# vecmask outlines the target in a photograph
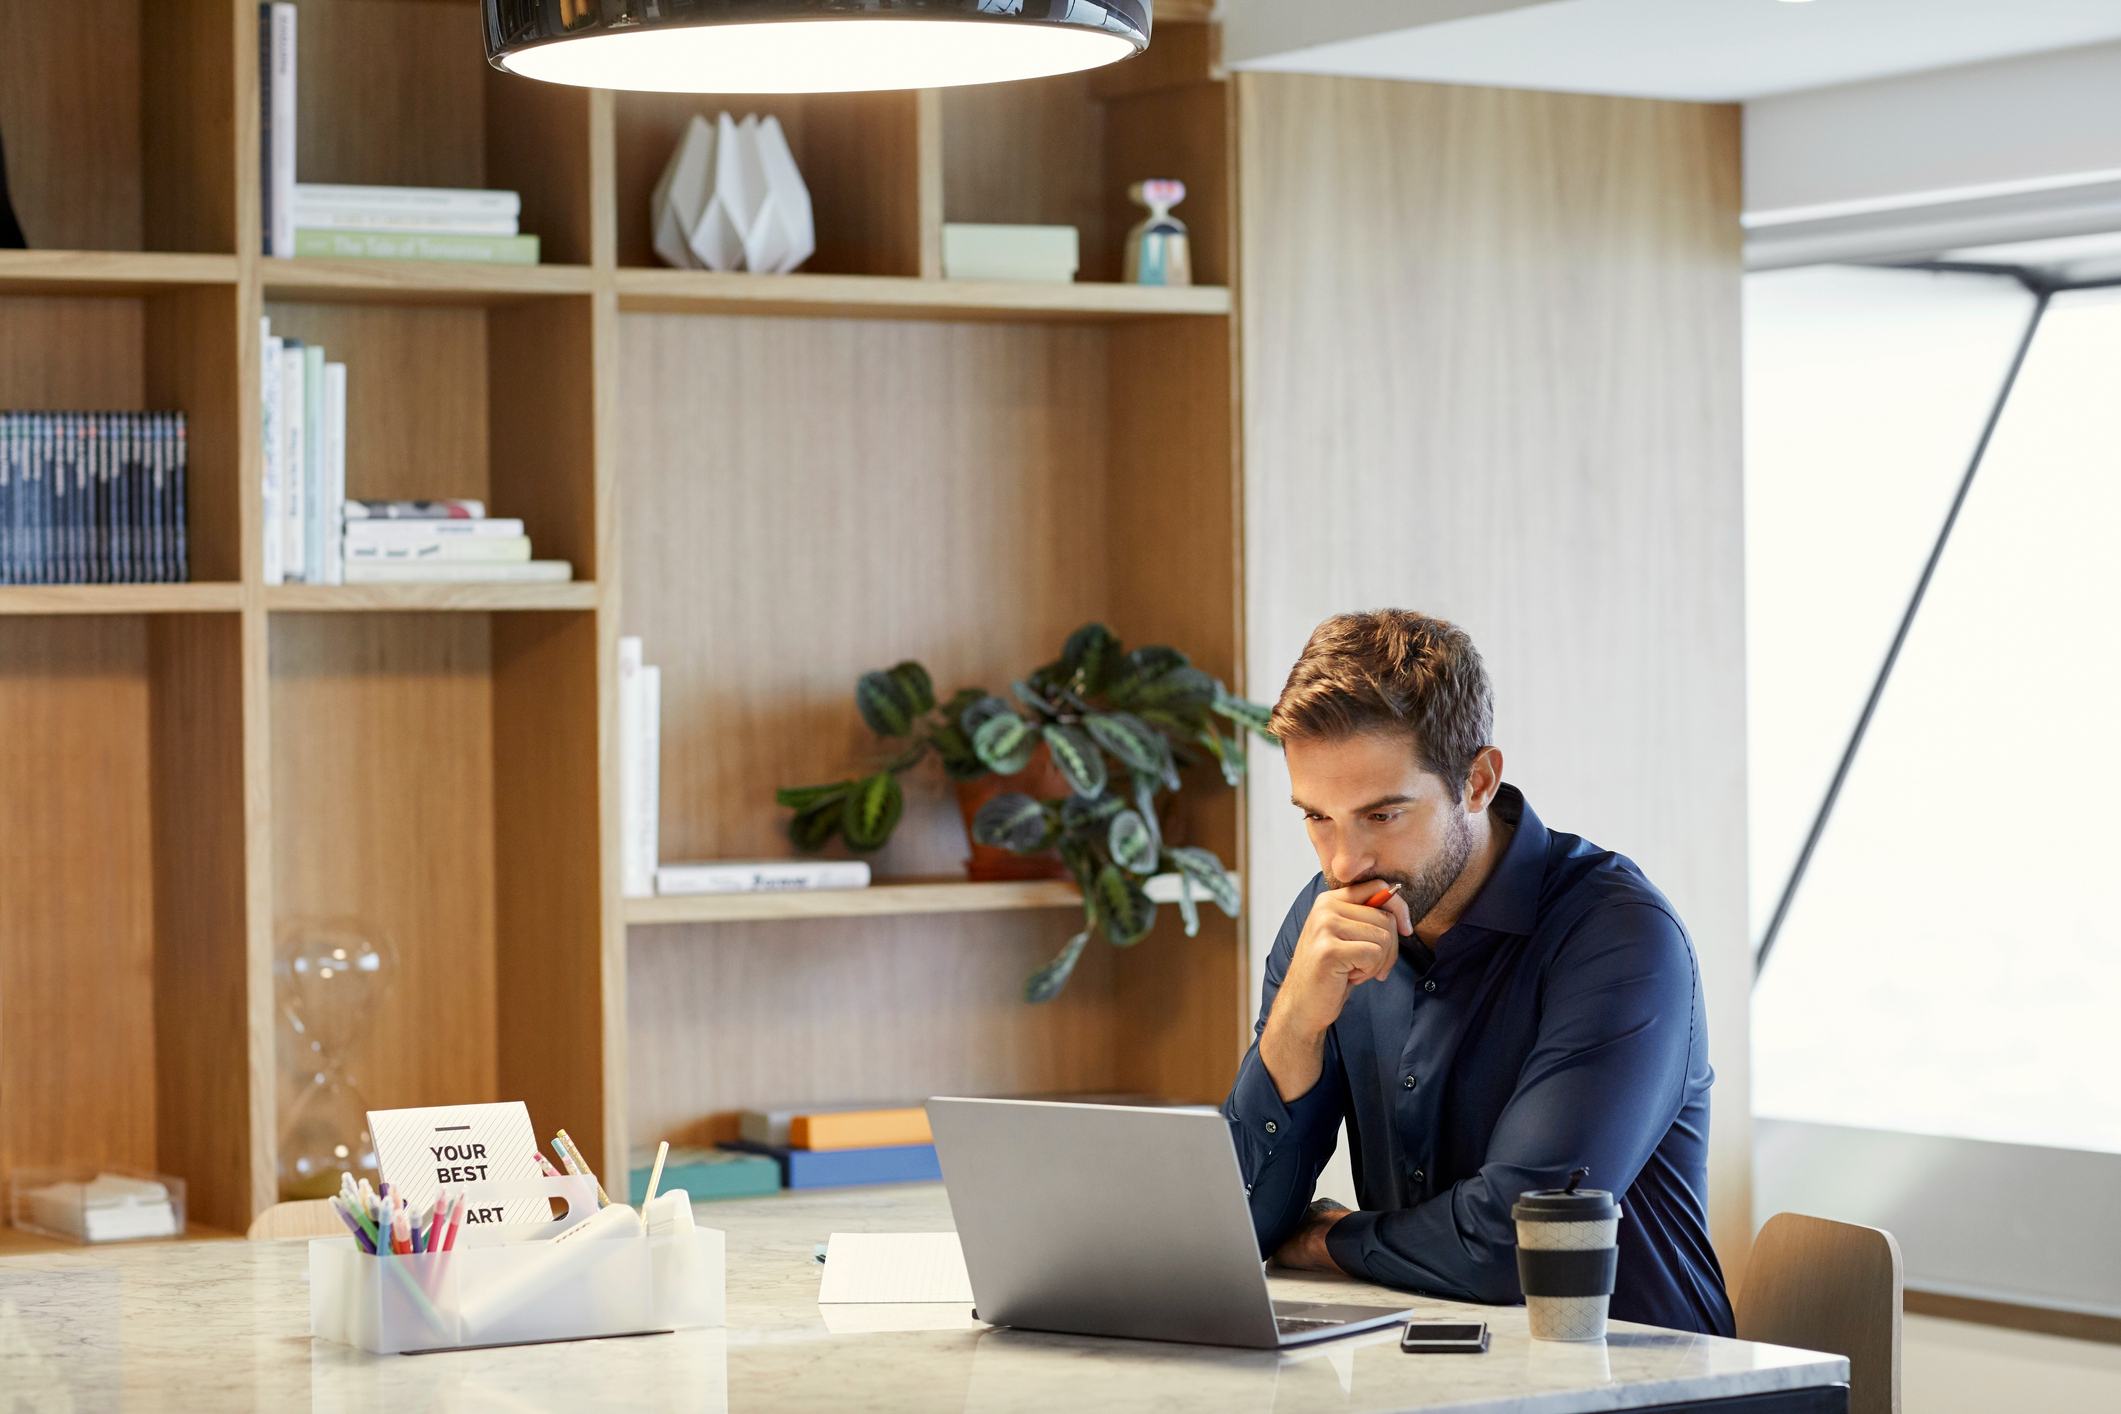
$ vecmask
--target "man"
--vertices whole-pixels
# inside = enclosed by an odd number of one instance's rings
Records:
[[[1733,1317],[1706,1225],[1706,1167],[1710,1085],[1704,1001],[1692,943],[1670,904],[1630,859],[1544,825],[1516,788],[1502,781],[1489,682],[1471,639],[1454,625],[1403,610],[1334,616],[1314,630],[1271,715],[1322,872],[1295,900],[1266,965],[1257,1035],[1226,1104],[1262,1249],[1286,1266],[1346,1273],[1386,1285],[1493,1304],[1520,1301],[1511,1206],[1523,1190],[1560,1186],[1578,1166],[1622,1202],[1614,1318],[1730,1336]],[[1308,1200],[1346,1120],[1360,1211]],[[1388,884],[1398,892],[1380,908],[1364,902]]]

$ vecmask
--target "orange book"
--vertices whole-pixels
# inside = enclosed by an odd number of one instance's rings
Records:
[[[899,1109],[816,1113],[796,1116],[790,1119],[788,1141],[791,1148],[813,1150],[834,1150],[927,1144],[933,1140],[925,1110],[920,1108]]]

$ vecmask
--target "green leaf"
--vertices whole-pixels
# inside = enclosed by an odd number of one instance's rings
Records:
[[[1108,849],[1115,863],[1135,874],[1146,876],[1154,871],[1158,857],[1156,843],[1149,826],[1137,811],[1125,808],[1113,817],[1108,828]]]
[[[1098,743],[1133,770],[1160,772],[1168,754],[1168,748],[1160,735],[1139,717],[1125,712],[1091,714],[1084,720],[1084,727]]]
[[[1235,917],[1239,909],[1238,888],[1215,855],[1206,849],[1189,846],[1166,848],[1162,856],[1166,866],[1175,870],[1196,885],[1228,916]]]
[[[986,767],[979,759],[968,735],[958,726],[951,725],[934,729],[929,737],[940,756],[947,776],[954,781],[970,780],[986,773]]]
[[[840,830],[844,808],[840,798],[836,797],[797,812],[791,819],[788,827],[791,840],[798,848],[808,851],[820,849]]]
[[[1142,708],[1182,709],[1192,707],[1206,707],[1213,703],[1220,690],[1214,679],[1198,668],[1181,665],[1143,681],[1133,693],[1132,704]]]
[[[1245,773],[1245,761],[1241,739],[1224,739],[1212,728],[1204,728],[1195,739],[1219,762],[1225,782],[1233,787],[1241,783]]]
[[[1019,681],[1013,684],[1013,690],[1018,699],[1033,710],[1047,717],[1058,717],[1059,710],[1028,681]]]
[[[776,791],[776,801],[780,806],[800,811],[822,804],[837,804],[852,786],[849,780],[802,787],[784,787]]]
[[[1181,872],[1178,876],[1179,897],[1178,904],[1184,922],[1185,932],[1188,937],[1198,936],[1199,926],[1198,909],[1193,896],[1193,886],[1190,877]]]
[[[911,660],[899,663],[890,670],[890,675],[898,684],[911,704],[914,714],[925,713],[934,709],[936,702],[932,681],[927,671],[920,663]]]
[[[980,761],[990,770],[998,774],[1008,775],[1024,769],[1037,745],[1038,737],[1033,725],[1011,712],[983,720],[972,736],[974,750]]]
[[[997,796],[985,803],[975,815],[971,831],[973,840],[980,844],[1008,849],[1017,853],[1031,853],[1048,847],[1052,837],[1052,821],[1044,804],[1022,793],[1008,793]]]
[[[1209,705],[1215,713],[1272,741],[1274,740],[1269,730],[1271,711],[1269,707],[1242,699],[1219,690],[1216,699]]]
[[[1093,622],[1082,626],[1071,634],[1064,647],[1062,664],[1080,692],[1094,694],[1100,691],[1119,657],[1120,642],[1104,624]]]
[[[889,738],[904,736],[910,731],[918,711],[905,684],[889,672],[873,671],[862,675],[857,684],[857,704],[864,721],[877,735]]]
[[[1094,798],[1103,793],[1107,782],[1107,770],[1104,758],[1093,740],[1082,728],[1049,723],[1043,728],[1042,735],[1058,768],[1075,795]]]
[[[1136,776],[1135,781],[1135,806],[1149,831],[1154,851],[1159,855],[1162,850],[1162,835],[1155,802],[1155,782]]]
[[[1054,959],[1036,972],[1027,981],[1024,993],[1026,1002],[1036,1004],[1052,1000],[1064,988],[1086,945],[1090,935],[1087,929],[1074,935]]]
[[[1071,833],[1101,830],[1107,822],[1125,808],[1125,802],[1115,793],[1107,791],[1093,798],[1072,795],[1060,805],[1060,823],[1063,830]]]
[[[1099,871],[1091,897],[1098,922],[1107,939],[1115,946],[1128,947],[1138,942],[1150,932],[1155,920],[1156,906],[1132,875],[1116,865],[1108,864]]]
[[[979,727],[987,721],[997,717],[1014,714],[1015,710],[1007,700],[995,695],[982,692],[973,696],[969,702],[959,708],[956,720],[968,737],[976,736]]]
[[[850,847],[858,851],[868,852],[880,848],[887,840],[903,813],[904,797],[896,777],[887,770],[861,780],[844,801],[841,831]]]

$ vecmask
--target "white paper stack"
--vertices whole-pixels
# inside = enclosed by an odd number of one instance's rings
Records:
[[[942,231],[942,260],[946,279],[1018,280],[1066,283],[1075,280],[1079,267],[1079,233],[1076,227],[1006,224],[946,223]]]
[[[810,197],[777,118],[746,116],[740,123],[725,112],[713,124],[695,114],[651,195],[650,217],[654,249],[667,264],[681,268],[785,274],[797,268],[815,252],[815,225]]]
[[[863,888],[871,884],[871,867],[863,861],[829,860],[724,860],[663,865],[654,870],[656,892],[665,896],[749,892],[777,892]]]
[[[643,662],[642,641],[637,637],[622,637],[619,642],[620,781],[622,893],[628,897],[649,897],[655,893],[659,848],[660,668]]]

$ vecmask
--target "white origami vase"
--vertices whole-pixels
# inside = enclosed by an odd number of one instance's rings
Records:
[[[740,123],[724,112],[712,126],[700,115],[692,119],[651,195],[651,227],[655,251],[667,264],[683,268],[784,274],[799,267],[815,250],[815,225],[810,198],[777,118],[748,116]]]

